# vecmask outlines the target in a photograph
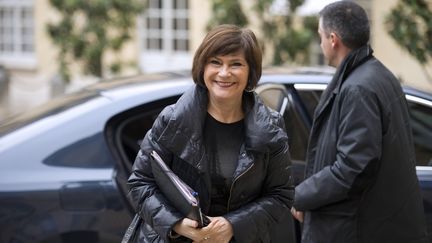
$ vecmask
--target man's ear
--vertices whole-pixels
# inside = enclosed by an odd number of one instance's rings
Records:
[[[333,48],[337,47],[340,43],[341,40],[340,39],[336,33],[332,32],[330,34],[330,40],[332,48]]]

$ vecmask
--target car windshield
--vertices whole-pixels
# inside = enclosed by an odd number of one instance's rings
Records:
[[[6,134],[24,126],[42,118],[52,115],[56,114],[69,108],[85,102],[99,95],[96,91],[84,91],[82,92],[74,93],[56,98],[40,106],[35,107],[28,110],[22,113],[11,116],[3,120],[0,120],[0,136]]]

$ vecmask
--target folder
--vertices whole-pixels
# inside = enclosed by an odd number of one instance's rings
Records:
[[[199,225],[198,227],[202,227],[206,226],[210,223],[210,219],[203,214],[202,215],[201,209],[199,204],[198,193],[191,188],[182,180],[171,170],[157,153],[156,151],[152,151],[150,155],[151,161],[152,170],[156,183],[161,191],[171,204],[174,207],[186,217],[193,220],[197,221]]]

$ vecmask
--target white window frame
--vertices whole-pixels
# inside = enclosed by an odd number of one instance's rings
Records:
[[[190,4],[189,0],[188,9],[174,9],[173,0],[161,0],[162,4],[162,8],[155,10],[150,9],[145,12],[141,18],[138,25],[139,30],[140,50],[139,59],[140,67],[143,72],[149,72],[170,71],[191,69],[192,58],[190,52],[190,44],[189,35],[190,31],[189,26],[190,17],[189,19]],[[162,19],[162,29],[147,29],[147,17],[149,16]],[[173,19],[182,18],[188,19],[188,28],[185,30],[174,30]],[[162,47],[159,49],[148,49],[147,37],[161,38],[161,43]],[[175,50],[174,43],[175,39],[184,39],[189,41],[188,50]]]
[[[35,47],[35,20],[34,1],[30,0],[0,0],[0,9],[9,8],[7,9],[12,9],[12,23],[13,31],[12,35],[7,35],[3,33],[0,33],[0,42],[5,42],[9,39],[12,39],[13,46],[11,51],[0,50],[0,64],[8,68],[16,68],[31,69],[36,67]],[[26,19],[27,23],[21,18],[20,14],[23,9],[30,9],[32,13],[31,19]],[[25,37],[22,33],[23,28],[28,28],[31,27],[32,34]],[[23,50],[23,44],[30,44],[32,49],[31,51],[27,51]]]

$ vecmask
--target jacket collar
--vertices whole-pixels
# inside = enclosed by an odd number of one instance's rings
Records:
[[[207,112],[208,96],[207,90],[200,86],[196,85],[184,93],[174,106],[173,113],[164,131],[158,141],[177,156],[190,163],[198,167],[203,161],[205,156],[204,151],[202,130]],[[277,143],[286,138],[286,134],[280,127],[281,124],[276,124],[275,114],[270,111],[260,100],[255,93],[244,93],[243,103],[243,107],[245,111],[245,149],[262,152],[277,144]]]
[[[320,100],[315,110],[312,128],[310,134],[308,145],[309,150],[307,156],[307,162],[309,159],[314,157],[317,139],[316,138],[318,135],[324,120],[322,115],[326,113],[325,112],[331,105],[335,99],[336,95],[340,92],[342,85],[349,75],[359,66],[364,63],[368,60],[373,57],[373,50],[368,44],[362,47],[355,50],[348,54],[342,62],[337,69],[335,74],[326,89],[321,96]],[[307,166],[306,171],[312,172],[313,163],[308,163]]]
[[[331,81],[323,93],[315,111],[314,117],[317,119],[331,102],[334,96],[339,93],[342,85],[349,75],[359,66],[368,60],[372,57],[373,51],[370,45],[365,45],[361,47],[350,52],[344,59],[338,67]]]

